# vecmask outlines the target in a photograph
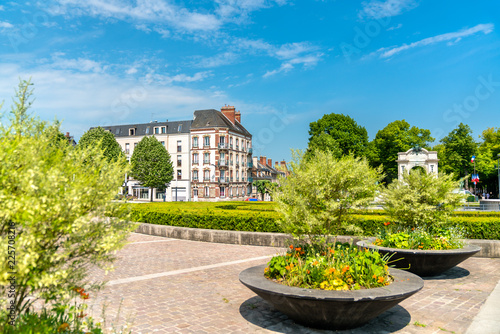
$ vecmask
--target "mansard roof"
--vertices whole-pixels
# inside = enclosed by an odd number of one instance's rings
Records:
[[[134,128],[135,130],[135,136],[141,136],[154,135],[154,127],[166,127],[166,134],[186,134],[190,133],[191,123],[192,125],[193,121],[190,120],[186,121],[175,121],[159,122],[155,121],[148,123],[139,123],[123,125],[106,126],[102,126],[103,129],[109,131],[117,137],[129,137],[129,129]]]
[[[237,120],[234,125],[221,111],[214,109],[207,109],[205,110],[196,110],[194,113],[194,120],[191,126],[192,130],[193,129],[215,128],[220,127],[227,128],[232,131],[242,134],[248,137],[253,137]]]

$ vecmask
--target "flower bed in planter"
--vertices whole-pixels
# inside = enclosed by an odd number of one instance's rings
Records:
[[[390,269],[390,273],[394,280],[391,284],[378,288],[342,291],[330,291],[315,289],[308,289],[286,286],[272,281],[264,277],[264,271],[266,264],[246,269],[239,276],[240,282],[297,323],[314,328],[331,329],[347,329],[361,326],[415,293],[422,289],[424,284],[421,278],[411,273],[396,269]]]
[[[366,248],[378,251],[383,255],[390,255],[390,264],[396,268],[405,269],[415,274],[423,277],[428,276],[436,276],[455,266],[480,251],[480,247],[472,245],[467,245],[459,249],[437,250],[426,250],[404,249],[400,249],[384,247],[373,245],[373,240],[364,240],[357,243],[358,247]]]

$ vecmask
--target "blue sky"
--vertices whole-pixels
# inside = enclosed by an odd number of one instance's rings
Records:
[[[500,2],[491,0],[465,1],[396,0],[378,1],[326,0],[322,1],[254,0],[181,1],[175,0],[46,0],[23,2],[0,1],[0,98],[5,101],[3,111],[8,112],[18,78],[33,78],[36,98],[33,111],[43,119],[63,121],[62,130],[71,132],[77,139],[91,126],[192,119],[194,110],[233,105],[242,112],[242,123],[254,136],[254,155],[265,155],[273,160],[290,159],[290,148],[306,148],[309,124],[327,113],[341,113],[349,115],[366,128],[371,139],[390,122],[404,118],[412,125],[431,130],[433,136],[439,140],[462,122],[470,125],[476,138],[486,127],[499,127],[500,97]]]

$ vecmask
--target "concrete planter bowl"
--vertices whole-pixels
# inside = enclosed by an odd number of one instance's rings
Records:
[[[329,291],[286,286],[272,281],[264,277],[264,269],[267,265],[260,265],[243,270],[239,276],[240,282],[297,323],[313,328],[328,329],[346,329],[355,328],[363,325],[379,315],[422,289],[424,284],[421,278],[411,273],[396,269],[390,269],[390,273],[394,278],[394,282],[387,286],[378,288],[347,291]]]
[[[471,256],[479,252],[481,248],[478,246],[468,245],[461,249],[443,250],[421,250],[399,249],[376,246],[372,244],[373,240],[358,241],[356,246],[376,250],[384,255],[387,254],[391,255],[390,264],[396,268],[405,269],[419,276],[424,277],[436,276],[457,265]]]

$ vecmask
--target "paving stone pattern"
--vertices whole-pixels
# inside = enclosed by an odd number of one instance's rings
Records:
[[[298,325],[274,309],[239,282],[237,275],[246,268],[267,262],[266,256],[270,257],[278,252],[278,248],[207,243],[158,237],[133,233],[129,239],[130,243],[117,254],[116,270],[106,275],[102,270],[95,269],[92,273],[93,279],[109,281],[108,285],[88,302],[94,317],[100,319],[102,307],[106,305],[106,327],[122,328],[126,323],[132,324],[132,333],[334,333],[330,331],[315,330]],[[471,258],[440,276],[426,279],[423,290],[359,329],[336,332],[338,333],[464,333],[495,286],[500,279],[500,259]],[[148,279],[143,275],[160,274]],[[235,264],[225,265],[234,261],[241,261]]]

